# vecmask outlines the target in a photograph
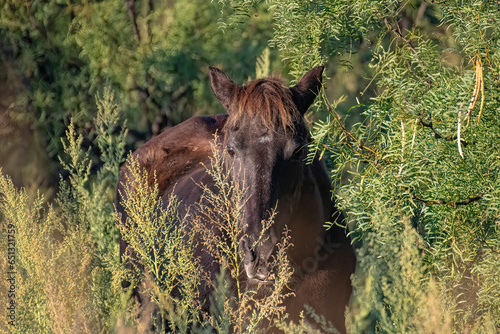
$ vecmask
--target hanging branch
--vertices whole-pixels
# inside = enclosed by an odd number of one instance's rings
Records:
[[[434,136],[434,138],[439,139],[443,139],[447,141],[453,141],[457,139],[457,136],[445,137],[443,136],[434,129],[432,121],[428,122],[430,123],[425,123],[423,120],[423,115],[420,115],[418,119],[420,125],[421,125],[428,128],[433,132]],[[467,146],[467,142],[463,141],[465,140],[460,140],[462,145],[465,146]]]
[[[343,144],[348,146],[357,154],[361,156],[364,160],[370,164],[377,173],[377,174],[381,175],[376,166],[377,162],[377,155],[376,151],[364,145],[362,141],[358,140],[352,133],[347,130],[340,117],[336,112],[327,98],[325,92],[324,87],[321,92],[321,95],[327,109],[327,110],[337,123],[342,132],[346,135],[346,140]],[[368,156],[363,153],[363,149],[371,153],[375,159],[375,161],[371,161]],[[350,139],[356,143],[356,145],[352,145],[349,139]],[[322,157],[320,156],[320,161]]]
[[[342,132],[343,132],[350,138],[355,142],[357,143],[357,145],[360,149],[369,151],[371,153],[376,156],[376,152],[372,149],[366,146],[360,141],[357,140],[355,136],[346,129],[343,123],[342,121],[341,123],[340,117],[333,109],[330,104],[325,94],[325,90],[323,88],[322,93],[322,97],[328,112],[330,113],[330,114],[335,120],[338,124]]]
[[[484,104],[484,90],[483,73],[482,64],[479,56],[476,54],[474,58],[475,70],[475,84],[473,94],[470,101],[469,105],[466,111],[462,112],[461,109],[463,108],[459,108],[458,114],[457,129],[457,134],[458,142],[457,140],[458,149],[460,156],[464,158],[462,151],[460,138],[461,136],[461,120],[463,115],[467,119],[467,123],[465,129],[469,126],[470,118],[471,113],[477,102],[479,97],[479,93],[481,92],[481,101],[480,110],[478,116],[478,120],[480,119],[482,112]]]
[[[473,202],[480,200],[483,196],[483,194],[481,193],[474,197],[469,198],[463,201],[448,201],[440,199],[438,200],[426,200],[419,197],[411,193],[412,199],[419,201],[428,205],[448,205],[456,207],[457,206],[466,205]]]
[[[481,61],[478,55],[474,56],[475,72],[475,83],[473,95],[469,104],[469,107],[465,113],[467,118],[467,127],[468,127],[472,110],[475,106],[476,102],[478,101],[480,92],[481,92],[481,103],[478,117],[478,121],[482,113],[484,102],[484,88],[483,73],[483,69]]]
[[[412,52],[415,55],[419,54],[418,53],[414,46],[412,45],[411,40],[407,39],[401,32],[398,26],[398,29],[394,28],[394,26],[388,22],[387,18],[382,19],[386,25],[387,29],[395,34],[397,38],[405,43]],[[410,72],[414,75],[419,79],[425,81],[427,84],[431,85],[433,82],[433,80],[428,74],[426,79],[419,77],[411,68],[411,64],[408,68]],[[418,57],[413,58],[423,67],[425,68],[424,64],[421,61]]]

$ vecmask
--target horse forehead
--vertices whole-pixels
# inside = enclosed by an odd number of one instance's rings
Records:
[[[253,131],[249,133],[252,142],[261,145],[271,146],[276,147],[288,145],[288,143],[295,143],[295,136],[291,132],[289,133],[284,132],[279,129],[265,129],[261,126],[259,127],[254,127]]]
[[[257,140],[257,142],[260,144],[267,144],[272,142],[273,141],[273,137],[271,135],[267,134],[266,134],[262,136],[260,136]]]
[[[269,128],[258,119],[252,119],[246,118],[244,122],[240,123],[236,130],[229,128],[228,136],[235,142],[240,144],[240,146],[249,149],[255,148],[259,150],[272,150],[283,148],[290,146],[295,146],[295,142],[300,141],[300,134],[290,129],[285,130],[278,126],[274,128]]]
[[[259,146],[263,145],[265,147],[270,148],[274,147],[275,148],[283,147],[281,148],[287,148],[290,146],[295,146],[296,141],[294,136],[284,134],[276,133],[268,133],[257,137],[256,142]]]
[[[261,136],[254,141],[254,152],[258,152],[258,153],[261,158],[266,157],[272,161],[276,162],[279,160],[275,160],[276,155],[282,155],[286,158],[290,156],[294,151],[298,143],[295,137],[288,135],[282,135],[282,134],[273,136],[272,134],[269,134]]]

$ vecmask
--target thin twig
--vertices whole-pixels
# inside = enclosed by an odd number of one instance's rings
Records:
[[[417,123],[418,125],[419,118],[416,118],[415,121],[413,133],[411,145],[410,151],[412,152],[413,151],[416,135]]]
[[[410,49],[414,54],[418,54],[416,50],[411,43],[411,41],[407,39],[402,35],[400,31],[396,29],[388,22],[387,18],[383,18],[384,22],[389,30],[393,32],[398,38],[406,43]]]
[[[400,122],[401,124],[402,138],[402,142],[401,157],[401,161],[405,160],[404,159],[405,141],[405,129],[403,120],[401,118]]]
[[[362,149],[365,149],[375,155],[376,155],[376,152],[372,149],[366,146],[361,142],[356,139],[353,134],[346,130],[345,126],[342,123],[339,118],[334,114],[332,114],[332,115],[337,122],[342,131],[354,141],[356,142],[358,147]]]
[[[376,155],[376,152],[372,149],[366,146],[361,142],[356,139],[354,135],[347,130],[342,122],[341,123],[340,117],[330,106],[330,104],[325,95],[325,93],[323,89],[322,92],[322,97],[325,102],[325,106],[326,106],[328,112],[332,115],[342,131],[343,132],[354,141],[357,143],[359,148],[364,149],[365,149],[375,155]]]
[[[481,117],[484,105],[485,96],[484,91],[484,83],[483,72],[483,68],[481,63],[479,59],[480,69],[478,73],[479,73],[481,80],[481,101],[480,110],[478,116],[478,122],[480,118]]]
[[[428,205],[448,205],[456,207],[457,206],[466,205],[473,202],[480,200],[483,196],[482,192],[476,196],[467,199],[463,201],[448,201],[440,199],[436,200],[426,200],[419,197],[413,194],[411,194],[412,198]]]
[[[428,122],[430,123],[425,123],[423,120],[422,115],[420,115],[419,118],[419,124],[430,129],[433,133],[434,134],[434,138],[439,139],[443,139],[447,141],[453,141],[457,139],[457,136],[445,137],[440,134],[434,129],[432,121]],[[462,145],[467,146],[467,142],[461,140]]]

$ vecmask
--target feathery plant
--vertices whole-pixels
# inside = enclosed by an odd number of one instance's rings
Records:
[[[75,127],[72,121],[66,134],[66,141],[62,140],[63,146],[67,155],[67,161],[60,157],[60,163],[69,173],[70,186],[61,181],[60,188],[61,195],[57,200],[62,208],[72,208],[78,203],[78,207],[68,211],[69,218],[91,229],[94,240],[98,243],[98,249],[104,254],[115,248],[114,244],[118,241],[118,232],[113,219],[114,208],[111,202],[114,195],[113,188],[117,181],[119,167],[125,153],[125,139],[127,132],[123,127],[117,134],[113,134],[117,125],[121,123],[121,110],[114,101],[114,95],[108,87],[104,92],[102,97],[96,96],[97,109],[96,129],[97,135],[96,142],[101,154],[102,167],[98,170],[95,180],[90,181],[92,164],[91,157],[88,152],[83,152],[81,148],[84,136],[75,134]]]
[[[286,253],[290,243],[290,238],[287,230],[283,231],[282,239],[276,246],[276,253],[270,265],[270,275],[268,279],[274,283],[270,287],[260,286],[256,288],[245,286],[241,281],[242,257],[239,250],[240,239],[244,236],[240,224],[244,216],[244,205],[247,199],[246,186],[233,179],[224,169],[234,167],[226,166],[224,155],[228,153],[219,147],[216,136],[211,145],[212,156],[210,160],[210,166],[205,166],[207,172],[213,181],[213,186],[198,184],[203,190],[202,196],[196,207],[192,222],[195,231],[200,237],[200,242],[204,250],[213,257],[218,264],[223,269],[216,281],[208,283],[215,289],[216,293],[212,300],[219,312],[208,317],[210,324],[219,332],[230,329],[229,332],[248,333],[257,332],[265,320],[271,325],[275,318],[283,315],[284,311],[283,301],[292,294],[282,292],[286,290],[286,284],[290,281],[293,271],[288,261]],[[236,283],[235,296],[223,296],[216,298],[219,287],[213,284],[220,284],[227,272],[230,279]],[[269,230],[274,222],[276,211],[272,210],[268,218],[261,222],[262,226],[261,233],[250,247],[254,248],[260,243],[266,241]],[[221,292],[225,292],[223,284]]]
[[[257,57],[255,78],[260,78],[269,76],[270,72],[270,50],[267,46],[262,52],[260,56],[258,58]]]
[[[99,322],[88,297],[89,287],[91,283],[92,257],[90,233],[66,221],[56,208],[50,205],[46,211],[42,209],[43,196],[38,196],[34,203],[30,203],[26,191],[15,189],[9,178],[2,174],[0,178],[1,206],[3,229],[9,224],[15,225],[16,275],[16,325],[12,326],[2,317],[1,332],[22,333],[35,331],[43,333],[54,332],[64,332],[73,330],[90,333],[99,330]],[[7,298],[3,291],[7,288],[2,279],[2,297]],[[6,267],[2,262],[2,273]],[[7,237],[2,233],[3,240]],[[63,240],[57,240],[57,235]]]
[[[383,201],[379,201],[376,206],[377,210],[370,218],[373,232],[367,235],[358,253],[359,265],[358,273],[353,279],[354,286],[358,287],[350,311],[350,315],[348,323],[349,331],[353,333],[365,332],[369,328],[375,328],[378,332],[391,333],[433,333],[438,332],[447,333],[451,332],[451,316],[449,312],[450,303],[442,300],[443,297],[434,280],[425,278],[425,272],[422,262],[423,241],[407,217],[401,217],[400,220],[391,221],[394,208],[385,206]],[[360,276],[360,269],[365,275]]]
[[[61,158],[61,162],[69,173],[68,182],[62,181],[55,205],[50,204],[44,205],[44,199],[41,194],[31,204],[25,189],[16,190],[8,176],[0,174],[0,205],[2,240],[6,240],[5,232],[8,225],[15,225],[16,277],[16,327],[9,325],[2,316],[1,332],[18,333],[34,332],[47,333],[74,332],[93,333],[106,331],[115,325],[115,317],[120,309],[119,267],[117,255],[117,231],[114,225],[112,200],[113,194],[108,191],[110,182],[116,182],[118,167],[124,151],[123,142],[115,140],[125,138],[124,130],[115,136],[108,127],[119,120],[119,110],[113,100],[113,94],[108,89],[101,98],[97,98],[98,109],[99,147],[106,150],[103,167],[95,177],[90,175],[91,161],[88,153],[81,150],[82,136],[77,134],[71,124],[63,142],[67,158]],[[5,285],[3,281],[0,293],[5,298]],[[6,264],[2,262],[2,273]]]
[[[150,276],[145,298],[151,296],[161,309],[172,326],[185,334],[195,321],[200,308],[197,297],[197,290],[199,283],[199,274],[201,269],[193,255],[193,235],[188,235],[185,226],[185,220],[178,215],[179,202],[173,195],[165,205],[160,197],[157,182],[151,188],[148,184],[147,174],[142,170],[138,162],[131,157],[127,162],[128,173],[125,181],[127,185],[124,189],[122,205],[127,216],[125,224],[120,223],[121,218],[117,213],[116,220],[122,236],[134,253],[132,258],[127,251],[123,257],[123,261],[134,264],[134,273],[139,275],[139,279],[144,279],[143,271]]]
[[[213,185],[198,184],[202,189],[202,199],[189,209],[185,216],[180,216],[178,210],[182,203],[173,194],[168,196],[168,202],[162,202],[156,182],[151,188],[146,173],[132,157],[127,163],[129,173],[126,177],[122,205],[127,217],[125,224],[120,223],[120,216],[116,218],[122,237],[134,255],[125,255],[123,260],[133,264],[135,285],[146,277],[143,294],[147,298],[151,297],[158,306],[157,312],[163,320],[159,322],[161,328],[162,321],[166,321],[171,330],[183,333],[215,330],[219,333],[254,333],[259,331],[264,321],[271,324],[273,320],[284,313],[283,300],[290,295],[282,293],[293,272],[286,257],[286,251],[289,246],[289,236],[285,230],[282,240],[277,246],[277,252],[271,265],[272,273],[269,278],[275,283],[269,288],[262,286],[256,290],[241,283],[242,258],[238,247],[243,234],[239,222],[243,219],[246,188],[231,179],[225,171],[223,152],[216,144],[217,136],[211,146],[212,154],[209,165],[205,167],[208,174],[213,180]],[[213,277],[202,268],[194,256],[195,247],[202,247],[205,252],[214,258],[215,264],[221,267],[221,271]],[[199,293],[200,284],[212,289],[210,312],[206,314],[202,311]],[[265,235],[274,221],[275,212],[263,223],[263,231],[252,247],[265,240]],[[195,235],[200,238],[195,244]]]

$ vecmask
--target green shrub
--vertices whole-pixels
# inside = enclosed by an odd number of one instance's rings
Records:
[[[25,189],[16,190],[8,176],[0,174],[0,197],[2,224],[2,240],[7,240],[8,226],[15,225],[16,314],[16,327],[10,326],[2,316],[2,331],[23,333],[32,332],[50,333],[71,332],[105,332],[114,325],[112,319],[114,310],[119,308],[121,289],[118,284],[120,270],[111,271],[112,266],[118,267],[117,246],[117,230],[114,225],[112,200],[113,194],[108,191],[110,182],[116,183],[118,167],[123,155],[123,142],[115,140],[124,136],[123,132],[114,137],[110,136],[109,126],[118,119],[119,111],[113,103],[113,95],[107,90],[102,99],[98,98],[99,116],[97,121],[100,134],[99,141],[101,149],[106,149],[104,166],[95,177],[90,175],[90,156],[81,149],[82,135],[76,135],[72,124],[67,132],[67,141],[63,141],[67,159],[60,162],[67,168],[70,175],[68,183],[61,181],[56,205],[44,204],[44,198],[40,194],[32,204]],[[2,280],[1,296],[7,301],[7,282]],[[2,256],[2,272],[6,267],[6,256]],[[2,255],[7,248],[2,247]]]
[[[129,145],[134,140],[133,144],[159,132],[164,126],[177,124],[194,114],[210,113],[219,106],[212,96],[208,78],[208,67],[231,65],[232,76],[238,80],[247,79],[254,71],[255,59],[267,45],[270,36],[269,17],[262,8],[255,20],[222,31],[217,21],[223,11],[217,4],[201,0],[191,1],[180,0],[175,2],[134,0],[126,2],[119,0],[62,2],[57,0],[43,2],[0,0],[0,35],[2,56],[0,62],[20,73],[25,91],[16,97],[16,106],[34,122],[30,125],[40,131],[50,157],[56,159],[64,150],[60,141],[71,119],[84,138],[84,144],[88,146],[97,136],[94,120],[96,116],[93,96],[101,94],[107,86],[112,87],[126,117],[129,121],[130,134]],[[98,159],[99,150],[93,150],[91,159]],[[274,65],[279,69],[280,63],[275,61]]]

